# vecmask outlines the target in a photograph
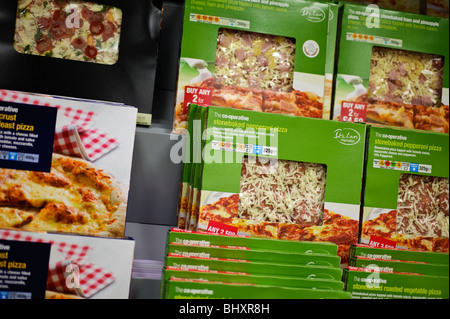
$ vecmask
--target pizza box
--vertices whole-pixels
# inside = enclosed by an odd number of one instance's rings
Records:
[[[449,98],[449,19],[434,17],[411,13],[382,9],[377,6],[372,6],[344,3],[340,23],[340,37],[337,43],[337,56],[336,77],[332,116],[333,120],[356,122],[366,122],[386,126],[397,126],[414,129],[449,132],[448,114]]]
[[[321,118],[330,114],[323,106],[325,69],[327,57],[329,9],[329,4],[310,1],[298,1],[288,0],[281,2],[254,3],[248,2],[218,3],[206,3],[200,4],[196,1],[186,0],[185,6],[174,112],[173,131],[182,134],[186,131],[189,104],[216,105],[237,108]],[[263,104],[263,93],[267,95]]]
[[[382,248],[401,248],[405,249],[448,253],[449,220],[448,213],[449,179],[449,143],[448,134],[410,129],[370,126],[368,135],[367,156],[364,185],[362,224],[360,243]]]
[[[0,90],[0,102],[2,118],[9,114],[8,110],[18,110],[17,125],[21,122],[22,109],[35,108],[39,110],[34,119],[23,121],[24,127],[33,129],[33,131],[0,128],[0,168],[0,176],[7,187],[1,187],[0,194],[2,201],[0,212],[0,228],[25,229],[33,231],[65,232],[106,237],[123,237],[126,217],[136,125],[137,109],[130,106],[93,100],[85,100],[70,97],[54,96],[6,90]],[[45,160],[37,141],[47,137],[37,132],[43,127],[51,129],[55,136],[46,141],[49,145],[49,166],[47,170],[36,170],[26,155],[38,154],[37,161]],[[112,200],[109,214],[101,216],[108,218],[113,215],[113,219],[100,221],[99,210],[104,211],[107,199]],[[46,110],[56,110],[56,120],[52,122],[46,116]],[[20,222],[14,218],[14,209],[20,209],[22,213]],[[9,195],[13,190],[23,197],[15,200]],[[14,187],[19,179],[25,183],[22,189]],[[36,121],[35,125],[28,125],[31,120]],[[26,208],[33,203],[34,209]],[[45,183],[45,192],[41,187]],[[117,123],[121,123],[118,131]],[[24,164],[19,167],[12,165]]]
[[[400,260],[416,262],[422,262],[432,264],[436,264],[449,265],[449,255],[440,253],[425,251],[416,251],[403,249],[387,248],[377,248],[364,244],[357,244],[350,247],[350,258],[359,257],[378,259],[387,260]]]
[[[168,279],[165,299],[184,299],[188,298],[203,299],[350,299],[351,295],[347,292],[343,291],[326,290],[318,289],[308,289],[272,286],[235,283],[212,282],[200,280],[186,279],[174,279]],[[263,305],[253,305],[256,307],[261,306],[260,310],[263,314]]]
[[[205,141],[203,152],[201,202],[197,227],[198,231],[247,235],[299,241],[328,241],[338,244],[340,257],[343,263],[347,262],[349,245],[357,242],[360,211],[366,128],[365,124],[324,120],[210,106],[207,110],[206,128],[203,134]]]
[[[416,273],[424,275],[428,275],[445,277],[449,277],[449,266],[447,265],[432,264],[421,262],[416,262],[400,260],[387,260],[370,258],[358,257],[354,257],[349,260],[349,266],[365,268],[373,268],[380,271],[387,272],[399,272]]]
[[[252,250],[228,247],[195,245],[189,245],[172,243],[166,246],[166,252],[169,256],[190,257],[218,258],[235,259],[254,261],[282,263],[309,266],[336,267],[340,267],[340,258],[337,256],[302,254],[290,252],[280,252],[265,250]]]
[[[422,275],[411,273],[398,273],[380,272],[373,269],[354,267],[349,267],[344,270],[344,275],[343,279],[346,287],[346,291],[351,293],[353,299],[449,299],[449,282],[448,277]]]
[[[188,124],[186,128],[186,132],[182,148],[182,153],[183,157],[182,164],[182,170],[178,202],[177,211],[177,227],[184,229],[187,227],[186,221],[189,209],[191,190],[191,171],[193,166],[194,160],[193,156],[194,152],[194,145],[197,146],[199,141],[198,136],[198,122],[193,122],[197,117],[197,111],[199,106],[195,104],[192,104],[189,110]],[[196,123],[196,129],[194,134],[194,123]],[[198,137],[194,139],[194,135]],[[196,148],[195,154],[197,154],[197,150]]]
[[[104,238],[91,236],[23,231],[0,229],[0,239],[12,241],[51,243],[50,254],[48,265],[48,276],[46,273],[46,299],[128,299],[130,288],[135,245],[134,238]]]
[[[243,236],[197,232],[189,231],[173,228],[167,232],[167,241],[166,245],[173,244],[208,246],[217,246],[241,249],[252,250],[272,251],[290,253],[335,256],[337,253],[337,245],[333,243],[327,242],[300,241],[280,240],[249,236]]]
[[[239,273],[212,271],[183,270],[179,268],[171,267],[166,267],[163,271],[162,277],[161,294],[161,299],[166,295],[167,281],[172,278],[181,279],[191,279],[226,283],[247,284],[258,285],[312,289],[343,291],[344,289],[344,284],[342,280],[327,280],[315,278],[305,278],[285,277],[274,275],[270,276],[264,275],[258,275],[243,273]]]
[[[340,280],[342,276],[342,269],[334,267],[312,266],[295,265],[291,264],[285,264],[277,262],[268,262],[252,261],[233,259],[219,258],[183,257],[167,255],[165,258],[165,263],[166,267],[170,266],[180,268],[186,270],[206,270],[217,271],[240,272],[254,274],[276,275],[281,276],[305,278],[316,278],[332,280]]]
[[[7,0],[0,3],[0,22],[3,31],[0,35],[2,50],[0,54],[0,73],[4,75],[0,80],[0,88],[4,89],[33,92],[95,100],[104,100],[136,106],[139,112],[139,124],[151,125],[152,106],[158,51],[158,40],[161,10],[151,1],[122,1],[118,0],[86,1],[71,0],[67,1],[37,1]],[[52,18],[52,25],[47,25]]]

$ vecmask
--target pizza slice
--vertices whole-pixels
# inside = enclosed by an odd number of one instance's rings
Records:
[[[262,92],[259,90],[243,88],[239,87],[225,86],[226,87],[215,88],[212,92],[212,98],[211,105],[222,107],[232,108],[241,110],[262,111],[262,102],[263,104]]]
[[[395,102],[387,101],[381,101],[369,100],[366,111],[366,117],[368,122],[373,121],[382,124],[393,126],[409,128],[414,128],[414,113],[413,106],[409,104],[404,104]]]
[[[0,227],[37,231],[52,231],[94,235],[110,237],[123,237],[127,202],[127,190],[122,183],[106,172],[100,169],[90,162],[54,153],[50,173],[8,169],[0,169]]]
[[[323,105],[320,97],[314,93],[310,92],[303,92],[294,90],[288,93],[284,92],[264,91],[263,96],[263,106],[264,112],[298,116],[314,118],[322,118]]]

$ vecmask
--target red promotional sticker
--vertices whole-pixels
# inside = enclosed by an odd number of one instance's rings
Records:
[[[214,233],[220,235],[237,235],[238,228],[233,226],[228,225],[218,222],[213,221],[209,221],[208,226],[206,230],[207,232]]]
[[[207,88],[203,88],[191,86],[186,86],[185,88],[184,101],[184,108],[187,108],[188,105],[192,103],[195,104],[202,106],[210,106],[211,104],[212,96],[211,98],[212,93],[212,89]]]
[[[372,236],[370,237],[369,246],[377,248],[381,248],[394,249],[396,248],[396,242],[391,240],[386,239],[381,237],[376,236]]]
[[[342,101],[341,104],[341,110],[340,121],[347,122],[365,122],[366,120],[366,113],[367,103],[360,103],[352,101]]]

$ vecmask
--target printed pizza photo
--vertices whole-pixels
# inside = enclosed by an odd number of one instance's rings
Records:
[[[373,218],[369,218],[363,223],[361,239],[369,241],[371,236],[375,236],[394,241],[398,246],[416,250],[448,252],[449,246],[449,182],[448,178],[444,178],[409,174],[401,174],[399,184],[397,208],[391,210],[387,209],[374,216]]]
[[[0,228],[10,228],[20,230],[60,232],[109,237],[123,237],[124,231],[128,191],[124,185],[110,174],[92,163],[81,159],[54,153],[50,173],[0,168]]]
[[[219,85],[214,78],[208,78],[191,86],[202,88],[211,89],[211,106],[215,106],[246,110],[297,116],[316,118],[322,118],[323,110],[323,99],[313,92],[304,92],[293,90],[289,92],[285,92],[228,86]],[[184,101],[181,101],[176,104],[174,124],[174,130],[180,133],[187,129],[187,125],[189,110],[189,105],[186,105]]]
[[[114,7],[94,3],[75,0],[19,0],[18,5],[14,38],[14,49],[20,53],[67,59],[71,60],[92,62],[110,65],[114,64],[118,59],[119,49],[119,42],[122,20],[122,11]]]

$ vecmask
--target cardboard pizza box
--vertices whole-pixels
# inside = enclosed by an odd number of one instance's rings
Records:
[[[414,250],[437,252],[448,254],[448,240],[449,152],[449,143],[448,134],[409,129],[371,126],[369,130],[367,148],[367,159],[365,172],[362,223],[360,242],[372,246],[382,248],[400,248]]]
[[[418,262],[399,260],[386,260],[370,258],[358,257],[354,257],[349,260],[349,266],[365,268],[370,268],[379,269],[379,271],[390,272],[401,272],[416,273],[424,275],[428,275],[445,277],[449,276],[449,265],[429,264],[431,263]]]
[[[337,255],[338,248],[336,244],[328,242],[300,241],[282,240],[277,240],[266,238],[250,236],[243,236],[220,234],[201,232],[193,232],[174,228],[168,232],[166,245],[176,244],[207,246],[219,246],[233,248],[252,250],[272,251],[290,253],[308,254],[319,255],[333,256]]]
[[[327,120],[239,110],[209,106],[207,110],[206,128],[202,135],[205,140],[202,156],[202,169],[201,202],[197,226],[197,230],[209,232],[250,235],[254,236],[304,241],[329,241],[338,244],[340,257],[343,263],[347,262],[349,245],[357,242],[361,199],[361,185],[364,156],[366,125],[357,123],[343,123]]]
[[[340,280],[342,276],[342,269],[334,267],[313,266],[307,266],[269,262],[250,261],[233,259],[219,258],[182,257],[168,255],[165,259],[165,263],[166,267],[174,267],[186,270],[204,270],[219,271],[240,272],[254,274],[276,275],[288,277],[309,278],[318,278],[332,280]]]
[[[51,247],[48,263],[48,271],[45,275],[46,281],[46,299],[128,299],[130,289],[135,242],[132,238],[104,238],[91,236],[21,231],[0,229],[0,239],[12,241],[50,243]],[[29,256],[30,252],[24,251],[25,256]],[[20,261],[19,256],[14,257]],[[120,258],[116,257],[120,254]]]
[[[344,291],[344,284],[342,280],[327,280],[315,278],[305,278],[283,277],[275,275],[270,276],[264,275],[258,275],[243,273],[222,272],[212,271],[199,271],[183,270],[179,268],[171,267],[167,267],[163,270],[161,290],[161,298],[165,298],[166,294],[167,283],[171,278],[182,279],[192,279],[217,282],[232,283],[273,286],[282,287],[288,287],[310,289],[315,289],[341,291]]]
[[[166,252],[169,256],[192,257],[219,258],[236,259],[255,261],[273,262],[300,265],[331,267],[340,267],[340,259],[337,255],[333,256],[323,255],[304,254],[289,252],[289,253],[267,250],[253,250],[223,246],[213,246],[189,245],[172,243],[167,246]]]
[[[448,277],[430,276],[411,273],[383,272],[369,268],[349,267],[344,270],[344,282],[346,287],[346,291],[351,293],[353,299],[449,299],[449,282]]]
[[[345,3],[342,8],[340,26],[340,37],[337,42],[337,64],[332,119],[341,121],[374,123],[378,125],[395,126],[449,133],[448,117],[449,93],[449,57],[448,52],[449,40],[449,19],[434,17],[411,13],[383,9],[377,6]]]
[[[397,260],[414,261],[427,263],[432,264],[438,264],[449,265],[449,256],[445,254],[435,252],[411,250],[391,248],[378,248],[364,244],[357,244],[350,247],[350,258],[357,257],[361,257],[377,259],[388,260]]]
[[[350,293],[343,291],[339,291],[315,289],[307,289],[287,287],[270,286],[232,283],[212,282],[199,280],[177,279],[169,279],[165,298],[169,299],[190,298],[202,299],[205,298],[210,299],[214,299],[218,298],[223,299],[350,299]],[[263,313],[264,306],[258,305],[254,307]]]
[[[1,122],[16,125],[16,129],[5,128],[2,124],[0,131],[0,174],[4,183],[0,189],[2,201],[0,228],[25,229],[35,231],[63,232],[108,237],[123,237],[127,210],[137,113],[137,108],[121,104],[99,101],[5,90],[0,90],[0,114],[6,119]],[[21,210],[21,223],[14,219],[13,209]],[[51,147],[43,155],[42,141]],[[56,117],[52,120],[47,115],[50,110],[55,111]],[[49,165],[44,169],[35,166],[42,163]],[[51,130],[51,135],[40,134],[44,130]],[[9,195],[14,189],[20,198]],[[15,186],[19,180],[23,184],[21,189]],[[29,110],[35,111],[31,119],[28,114]],[[108,214],[100,214],[109,209]]]
[[[183,134],[186,129],[190,103],[221,106],[311,117],[329,118],[329,111],[323,103],[327,55],[328,45],[329,3],[308,1],[293,1],[252,3],[236,2],[232,4],[218,3],[200,3],[187,0],[185,7],[174,113],[174,132]],[[279,101],[287,101],[285,105]],[[263,94],[268,94],[264,99]]]

